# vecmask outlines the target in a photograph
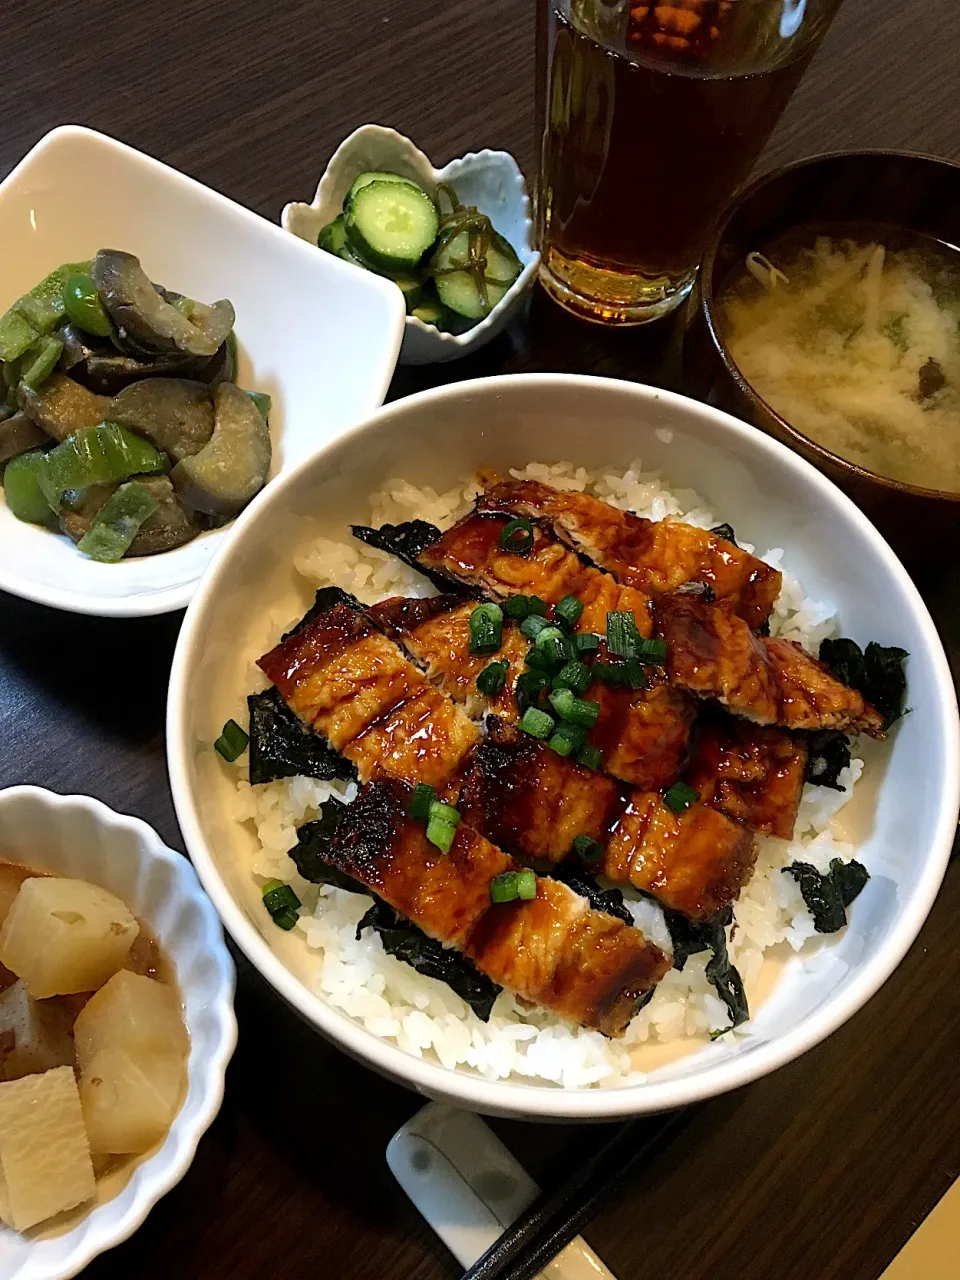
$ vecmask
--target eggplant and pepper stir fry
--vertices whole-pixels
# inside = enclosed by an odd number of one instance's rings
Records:
[[[345,199],[341,213],[319,233],[318,246],[344,260],[392,279],[404,295],[407,313],[442,330],[459,333],[489,315],[520,275],[523,267],[513,247],[494,228],[489,217],[472,206],[463,206],[450,184],[439,184],[435,198],[417,183],[396,173],[364,172],[355,179]]]
[[[273,455],[267,421],[271,397],[238,388],[234,308],[226,298],[209,306],[153,284],[132,254],[103,248],[92,261],[60,265],[0,317],[0,363],[5,397],[0,405],[0,460],[6,504],[17,519],[61,529],[92,559],[107,562],[170,550],[237,515],[265,484]]]

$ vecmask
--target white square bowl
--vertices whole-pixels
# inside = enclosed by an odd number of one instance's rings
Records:
[[[272,395],[273,478],[332,440],[383,402],[403,337],[404,305],[393,284],[320,253],[252,212],[157,161],[92,130],[66,125],[45,136],[0,185],[0,313],[61,262],[87,259],[106,246],[138,255],[151,279],[208,303],[225,296],[234,303],[240,355],[239,384]],[[16,520],[0,499],[0,588],[19,596],[69,611],[106,616],[153,615],[185,607],[209,561],[232,527],[206,533],[184,546],[158,555],[103,565],[89,559],[65,536]]]

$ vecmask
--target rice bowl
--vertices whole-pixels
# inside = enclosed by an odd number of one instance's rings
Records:
[[[470,504],[469,477],[480,462],[539,475],[529,457],[550,458],[542,442],[546,423],[533,424],[534,441],[519,455],[507,418],[546,398],[556,437],[554,457],[573,456],[568,467],[545,461],[552,482],[592,487],[613,502],[651,516],[680,515],[704,526],[729,517],[770,562],[799,568],[798,581],[787,577],[771,629],[814,646],[835,628],[838,610],[844,631],[872,639],[881,617],[852,619],[841,551],[836,588],[811,552],[802,505],[785,519],[776,514],[798,485],[812,489],[861,543],[850,552],[861,560],[872,538],[882,552],[880,574],[901,572],[875,534],[830,486],[785,451],[722,415],[660,392],[585,379],[500,379],[417,398],[428,420],[406,463],[384,429],[366,428],[370,483],[344,482],[350,438],[335,445],[313,488],[326,484],[323,519],[307,515],[318,503],[307,482],[261,546],[260,585],[278,584],[255,614],[224,605],[227,585],[213,575],[203,595],[218,595],[222,612],[212,633],[187,622],[171,684],[171,773],[181,822],[200,871],[232,931],[256,932],[257,963],[263,967],[263,941],[301,981],[283,982],[284,995],[356,1053],[425,1089],[489,1110],[521,1110],[554,1115],[619,1115],[703,1096],[702,1073],[711,1076],[710,1092],[751,1077],[782,1049],[783,1028],[823,1003],[836,1006],[853,986],[879,935],[876,908],[892,909],[882,882],[904,874],[889,840],[876,834],[894,818],[880,786],[887,755],[909,767],[899,741],[872,752],[867,775],[847,813],[838,815],[865,766],[855,758],[837,793],[808,787],[793,842],[763,839],[758,869],[739,902],[730,950],[742,972],[756,1017],[743,1030],[707,1040],[727,1024],[726,1011],[705,980],[702,956],[669,974],[619,1042],[525,1009],[504,992],[485,1026],[448,989],[384,954],[376,937],[353,935],[365,905],[339,890],[294,883],[308,907],[292,936],[279,938],[258,902],[258,885],[268,876],[291,880],[288,852],[296,824],[314,814],[336,785],[298,778],[251,789],[237,765],[225,766],[206,747],[227,715],[237,715],[251,683],[250,664],[302,610],[313,586],[335,582],[369,602],[394,593],[425,594],[430,585],[381,553],[342,541],[347,520],[364,520],[373,494],[372,523],[421,517],[446,526]],[[834,857],[849,859],[857,849],[875,877],[842,941],[810,941],[814,928],[795,884],[779,868],[798,858],[824,869]],[[580,431],[565,425],[558,399],[567,393],[585,405],[607,399],[605,457],[624,460],[590,472]],[[492,427],[470,448],[468,421],[459,426],[448,457],[424,464],[431,432],[456,397],[466,402],[468,419],[486,415]],[[899,635],[889,618],[879,638],[911,649],[911,704],[922,703],[931,635]],[[633,911],[649,936],[658,937],[657,908],[638,900]],[[183,689],[203,682],[202,709],[191,708],[192,731],[187,734]],[[931,781],[940,815],[955,802],[945,777]],[[782,467],[786,473],[761,494],[759,475]],[[412,417],[414,401],[387,410],[380,418]],[[860,801],[863,786],[881,798],[870,834],[872,796]],[[941,729],[948,744],[956,730],[947,708]],[[390,1042],[387,1057],[371,1048],[374,1035]],[[193,812],[199,794],[205,797],[202,829]],[[670,487],[690,480],[702,493]],[[686,431],[705,445],[692,453]],[[636,427],[626,454],[627,425]],[[217,848],[216,870],[205,851]],[[916,883],[900,890],[915,898]]]

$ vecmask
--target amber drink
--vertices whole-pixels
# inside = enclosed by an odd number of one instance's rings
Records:
[[[537,211],[542,283],[558,302],[582,317],[606,323],[640,324],[674,309],[689,292],[712,224],[753,165],[842,0],[673,0],[668,4],[630,4],[622,0],[538,0],[537,92],[541,140]]]

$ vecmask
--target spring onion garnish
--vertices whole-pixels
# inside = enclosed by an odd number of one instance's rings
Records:
[[[249,739],[248,735],[233,719],[229,719],[224,725],[220,737],[215,741],[214,746],[217,752],[228,762],[233,762],[240,756],[247,746]]]
[[[544,616],[548,610],[545,602],[537,596],[529,596],[521,594],[509,598],[504,603],[502,607],[505,614],[513,618],[521,620],[532,615]]]
[[[576,759],[578,764],[594,771],[599,770],[602,764],[602,754],[601,750],[591,743],[586,743],[577,753]]]
[[[667,642],[661,638],[641,639],[636,656],[643,662],[653,665],[664,665],[667,658]]]
[[[448,853],[455,839],[456,831],[461,819],[459,812],[454,806],[435,800],[429,804],[426,838],[444,853]]]
[[[550,693],[549,700],[555,710],[562,720],[591,729],[598,719],[600,708],[598,703],[584,700],[579,698],[569,689],[561,688]]]
[[[583,611],[584,607],[583,602],[573,595],[569,594],[561,599],[555,607],[554,612],[555,618],[571,629],[575,625]]]
[[[493,878],[490,883],[490,898],[493,903],[501,904],[519,900],[531,900],[537,897],[537,886],[535,873],[528,869],[518,872],[504,872]]]
[[[663,795],[664,802],[674,813],[681,814],[700,798],[698,791],[680,780],[671,786]]]
[[[417,783],[415,787],[408,810],[409,817],[423,821],[428,819],[431,804],[437,800],[436,788],[428,784]]]
[[[529,707],[536,704],[542,691],[550,687],[550,676],[544,672],[538,671],[526,671],[519,676],[516,685],[516,691],[518,710],[522,713]]]
[[[634,658],[622,663],[612,664],[600,661],[596,662],[591,669],[593,677],[614,687],[624,687],[636,690],[646,688],[649,683],[648,678],[640,662]]]
[[[565,758],[584,746],[587,736],[587,729],[579,725],[563,722],[556,729],[547,742],[549,748]]]
[[[555,670],[575,657],[575,650],[568,636],[555,627],[548,627],[540,631],[536,639],[536,646],[544,655],[550,664],[551,668]]]
[[[487,698],[494,698],[501,693],[505,685],[509,669],[509,663],[504,660],[491,662],[477,676],[476,685],[478,692]]]
[[[547,673],[552,671],[553,665],[548,657],[537,648],[532,646],[527,652],[524,659],[526,666],[537,671]]]
[[[572,845],[573,852],[584,861],[593,862],[599,861],[603,855],[603,847],[597,840],[585,835],[576,836]]]
[[[607,627],[606,634],[608,651],[611,655],[628,659],[637,658],[641,640],[634,615],[631,611],[612,611],[607,613]]]
[[[554,728],[555,723],[553,717],[537,708],[531,706],[526,709],[519,723],[520,729],[533,737],[543,740],[550,736]]]
[[[301,901],[295,892],[288,884],[276,879],[270,879],[264,885],[262,891],[263,903],[275,924],[286,931],[291,930],[296,924]]]
[[[584,692],[591,682],[592,678],[590,668],[581,661],[570,661],[565,664],[553,679],[553,688],[567,688],[578,694]]]
[[[501,647],[503,614],[499,606],[492,603],[478,605],[469,616],[469,650],[471,654],[479,654],[495,652]]]
[[[499,536],[499,544],[502,549],[517,554],[525,556],[529,554],[534,544],[534,533],[532,521],[526,517],[518,517],[509,521],[502,529]]]
[[[579,653],[584,653],[596,651],[599,647],[600,641],[600,637],[593,633],[582,633],[574,636],[574,643],[576,648]]]
[[[529,614],[521,623],[519,628],[522,634],[531,640],[535,640],[541,631],[551,626],[551,625],[545,618],[538,614]]]

